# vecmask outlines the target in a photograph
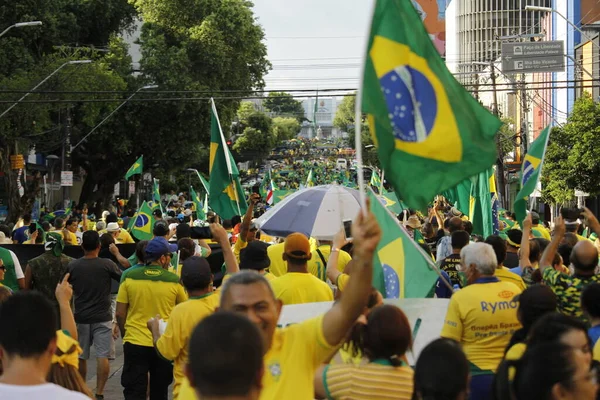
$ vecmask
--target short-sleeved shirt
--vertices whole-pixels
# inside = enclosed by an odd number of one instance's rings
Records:
[[[111,306],[111,286],[113,279],[118,283],[121,277],[121,272],[115,263],[110,260],[96,257],[97,258],[81,258],[73,261],[69,264],[68,269],[70,274],[69,281],[73,287],[74,299],[74,313],[75,321],[80,324],[88,324],[112,321]]]
[[[28,261],[27,265],[29,266],[32,278],[32,288],[38,291],[54,304],[58,311],[58,302],[55,295],[56,287],[68,270],[68,266],[74,259],[63,254],[58,257],[53,254],[52,251],[46,251],[43,254]]]
[[[557,296],[559,312],[568,315],[576,317],[585,322],[587,320],[583,313],[580,302],[581,294],[585,287],[592,283],[600,282],[600,275],[585,276],[585,277],[577,275],[571,276],[557,271],[550,267],[546,267],[543,273],[543,282],[550,287]]]
[[[536,237],[543,238],[549,240],[549,242],[552,238],[549,232],[544,226],[540,225],[535,225],[537,226],[532,226],[532,232],[535,238]]]
[[[438,262],[439,263],[447,257],[451,255],[453,251],[451,241],[451,236],[445,236],[440,239],[436,248],[436,258]]]
[[[519,266],[519,257],[517,253],[509,252],[506,253],[506,258],[503,264],[509,269],[515,268]]]
[[[495,275],[498,279],[505,282],[509,282],[513,283],[523,291],[527,287],[521,276],[518,275],[512,272],[506,267],[503,267],[495,270]]]
[[[389,362],[377,360],[368,364],[361,365],[345,364],[330,365],[326,366],[323,372],[323,384],[328,399],[381,400],[393,399],[406,400],[412,399],[414,370],[408,366],[393,367]]]
[[[451,280],[448,274],[444,270],[440,270],[442,277],[439,277],[436,283],[435,289],[435,293],[437,298],[451,298],[453,291],[448,285],[452,286]]]
[[[247,243],[243,238],[239,237],[238,238],[233,247],[233,252],[236,259],[239,264],[240,262],[240,258],[241,250],[243,250],[247,245]]]
[[[348,274],[342,273],[337,278],[336,283],[335,283],[338,288],[338,289],[341,293],[345,288],[348,283],[350,277]]]
[[[29,239],[30,235],[29,234],[29,227],[30,226],[26,225],[24,226],[19,228],[14,231],[13,234],[12,238],[13,240],[18,242],[18,244],[22,244]]]
[[[287,271],[287,267],[285,261],[283,260],[284,248],[284,242],[272,245],[267,248],[267,253],[270,260],[270,264],[269,271],[277,277],[283,276]]]
[[[153,341],[151,333],[147,327],[147,321],[159,314],[162,320],[167,321],[174,307],[188,298],[183,287],[179,282],[179,277],[157,265],[150,265],[143,268],[137,268],[129,272],[121,284],[117,296],[117,302],[129,305],[125,325],[125,336],[122,341],[142,346],[153,347]]]
[[[303,273],[289,272],[284,275],[270,281],[273,290],[276,297],[282,301],[284,305],[299,304],[317,302],[333,301],[333,292],[329,285],[313,275],[309,273]]]
[[[478,280],[474,283],[453,294],[447,312],[441,336],[453,339],[461,343],[464,351],[471,366],[471,373],[475,375],[485,373],[495,373],[498,365],[504,356],[504,352],[513,334],[521,325],[517,318],[518,303],[512,299],[522,291],[517,286],[509,282],[503,282],[495,277],[486,277]]]
[[[312,252],[311,259],[307,263],[307,268],[309,272],[321,280],[325,282],[327,279],[326,269],[328,260],[331,253],[331,245],[322,245]],[[350,255],[346,251],[340,250],[338,257],[337,269],[341,272],[343,272],[346,266],[352,259]],[[319,254],[320,250],[323,260]]]
[[[460,288],[464,287],[466,284],[464,276],[460,271],[461,267],[461,258],[459,254],[453,254],[443,259],[440,265],[440,269],[446,272],[450,278],[452,286],[458,284]]]
[[[130,244],[135,243],[134,239],[132,237],[129,232],[125,229],[121,229],[119,234],[115,240],[116,244]]]
[[[167,360],[174,361],[174,367],[173,371],[174,379],[173,391],[174,399],[178,398],[179,392],[184,376],[184,368],[188,360],[188,346],[190,338],[194,328],[200,321],[214,312],[219,303],[220,297],[220,292],[212,292],[201,296],[195,297],[191,297],[186,301],[175,306],[171,313],[164,333],[156,343],[156,348],[160,355]]]

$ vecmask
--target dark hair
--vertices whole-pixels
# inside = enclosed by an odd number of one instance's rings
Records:
[[[162,218],[163,216],[163,214],[161,210],[159,209],[155,209],[152,213],[155,217]],[[174,212],[173,215],[174,217]],[[168,215],[170,215],[169,213]]]
[[[573,358],[573,347],[555,341],[540,344],[535,346],[529,346],[520,360],[508,360],[501,363],[497,371],[494,381],[493,389],[495,400],[526,400],[530,399],[547,400],[553,399],[551,393],[554,385],[558,383],[570,390],[574,384],[573,379],[576,369]],[[516,371],[513,382],[509,378],[509,372],[513,367]]]
[[[534,239],[530,239],[529,242],[529,259],[531,263],[539,262],[541,257],[542,252],[541,254],[539,243],[538,241]]]
[[[35,357],[44,353],[52,340],[56,338],[57,322],[56,312],[53,305],[41,294],[35,291],[17,292],[0,305],[0,345],[8,355],[17,355],[23,358]]]
[[[564,244],[562,245],[567,244],[571,246],[571,248],[575,246],[577,244],[578,240],[577,235],[574,233],[570,232],[566,232],[562,240],[560,241]]]
[[[224,219],[222,225],[224,229],[233,229],[232,222],[230,219],[226,219],[225,221]]]
[[[113,222],[118,222],[118,218],[116,214],[113,212],[112,212],[108,214],[105,219],[106,224]]]
[[[54,222],[53,226],[54,224],[55,229],[60,229],[64,228],[64,219],[59,217],[55,218]]]
[[[533,238],[532,240],[537,242],[539,246],[540,252],[540,257],[541,259],[541,255],[549,245],[550,243],[550,241],[544,238]]]
[[[79,221],[78,220],[77,218],[69,218],[66,223],[66,226],[70,226],[72,224]]]
[[[468,245],[470,241],[470,237],[469,233],[463,230],[460,230],[453,232],[451,236],[451,244],[453,249],[461,249],[467,245]]]
[[[139,265],[140,264],[144,264],[145,262],[145,250],[149,242],[148,240],[144,240],[139,242],[136,244],[135,254],[138,260]]]
[[[596,318],[600,317],[600,283],[590,283],[583,291],[581,297],[581,305],[583,310],[591,317]]]
[[[289,265],[300,267],[305,265],[309,262],[308,261],[307,259],[299,258],[288,257],[290,256],[286,257],[287,263],[291,264]]]
[[[243,396],[248,394],[254,386],[260,384],[260,372],[263,367],[263,360],[264,346],[261,335],[257,327],[248,318],[229,312],[221,311],[207,317],[198,324],[192,333],[189,345],[189,370],[192,376],[191,383],[201,397],[216,396]]]
[[[22,217],[24,224],[26,224],[30,223],[32,219],[32,215],[29,213],[26,213],[25,215],[24,213]]]
[[[234,274],[222,285],[220,303],[220,308],[223,309],[224,308],[225,300],[229,297],[229,293],[235,285],[240,285],[244,286],[256,284],[261,284],[267,288],[271,295],[274,301],[276,298],[272,288],[269,282],[264,276],[253,270],[243,270]]]
[[[577,318],[556,312],[552,312],[545,315],[538,319],[532,326],[527,340],[528,346],[532,346],[549,342],[559,341],[561,336],[573,330],[578,330],[584,333],[587,338],[587,328],[586,324]]]
[[[111,245],[109,244],[114,244],[115,242],[113,235],[110,233],[105,233],[100,236],[100,244],[102,249],[107,248]]]
[[[471,221],[464,221],[463,224],[464,230],[470,235],[474,234],[473,233],[473,225]]]
[[[491,245],[496,255],[497,262],[499,266],[504,263],[506,259],[507,251],[507,241],[502,238],[498,235],[491,235],[486,238],[485,243]]]
[[[385,304],[377,307],[368,315],[367,324],[362,326],[362,331],[360,345],[360,349],[364,355],[366,355],[370,361],[377,359],[387,359],[395,366],[401,365],[401,358],[412,345],[412,336],[410,324],[406,316],[401,309],[393,305]]]
[[[449,219],[448,229],[450,233],[452,233],[459,230],[464,230],[464,224],[461,218],[459,217],[453,217]]]
[[[238,224],[242,222],[241,216],[237,215],[236,215],[231,218],[231,223],[234,228],[237,224]]]
[[[558,248],[557,253],[562,257],[563,263],[570,263],[570,259],[573,248],[571,245],[567,244],[561,244]]]
[[[51,226],[49,221],[44,221],[40,224],[44,232],[48,232],[50,230]]]
[[[363,332],[362,327],[363,323],[356,322],[351,329],[347,341],[342,345],[342,349],[350,353],[352,357],[357,357],[361,355],[360,344],[361,340],[361,336]],[[380,294],[376,288],[372,287],[369,296],[367,304],[367,309],[372,310],[378,303],[378,298]]]
[[[99,235],[97,231],[93,231],[90,230],[83,232],[82,239],[82,246],[85,252],[93,251],[97,249],[100,244],[100,239]]]
[[[414,375],[414,385],[413,400],[454,400],[462,393],[467,393],[469,370],[469,363],[459,343],[452,339],[442,338],[438,338],[427,345],[421,352],[415,366]]]
[[[176,228],[176,235],[177,239],[190,238],[191,236],[191,228],[188,224],[182,223],[184,224],[178,224]]]
[[[179,261],[180,263],[191,257],[195,255],[196,243],[192,239],[184,237],[178,240],[177,245],[180,252],[180,257]]]
[[[135,216],[135,210],[131,208],[128,208],[127,211],[127,217],[132,218]]]

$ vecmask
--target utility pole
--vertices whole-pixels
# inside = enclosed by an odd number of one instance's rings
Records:
[[[70,109],[71,108],[67,107],[66,112],[65,137],[62,150],[62,158],[61,179],[63,171],[71,171],[71,120],[71,116]],[[64,209],[68,208],[67,207],[66,203],[69,198],[69,186],[63,186],[63,201]]]
[[[523,147],[523,154],[526,154],[528,150],[528,142],[529,138],[528,133],[528,101],[526,91],[526,85],[525,74],[522,74],[521,81],[521,140]]]
[[[504,154],[501,141],[502,139],[500,135],[496,135],[498,156],[496,164],[497,166],[497,180],[499,188],[497,188],[497,194],[501,194],[499,202],[505,206],[509,205],[502,202],[508,199],[506,191],[506,184],[504,164]],[[497,117],[499,117],[497,90],[496,81],[497,76],[495,70],[495,64],[493,60],[490,63],[490,76],[492,84],[493,96],[493,114]]]

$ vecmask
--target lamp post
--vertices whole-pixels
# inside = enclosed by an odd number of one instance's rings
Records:
[[[561,17],[564,20],[571,26],[580,33],[584,36],[586,36],[586,34],[578,27],[564,16],[562,13],[555,9],[548,7],[537,6],[531,5],[526,5],[525,10],[528,11],[536,11],[543,12],[554,13]],[[593,41],[591,41],[593,45],[595,45],[600,50],[600,46]]]
[[[60,66],[49,75],[40,82],[33,88],[22,96],[17,102],[13,103],[10,107],[0,114],[0,118],[1,118],[33,92],[48,80],[64,67],[68,65],[88,64],[92,62],[91,60],[74,60],[66,62]]]
[[[110,113],[100,122],[74,146],[72,146],[70,150],[71,152],[79,146],[95,131],[102,125],[114,114],[121,108],[139,92],[143,90],[154,89],[158,87],[158,85],[149,85],[141,87],[137,90]]]
[[[47,198],[45,202],[50,204],[50,209],[52,209],[53,205],[54,196],[53,195],[55,182],[54,181],[54,168],[55,164],[59,159],[59,157],[55,155],[48,155],[46,158],[47,163],[49,164],[50,172],[50,192],[49,201]],[[48,208],[48,204],[47,205]]]
[[[7,32],[13,28],[17,28],[33,26],[40,26],[43,24],[42,21],[31,21],[27,22],[22,22],[14,24],[10,26],[5,29],[0,33],[0,37],[1,37],[7,33]]]

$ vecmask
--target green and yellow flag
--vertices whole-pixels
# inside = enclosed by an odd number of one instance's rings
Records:
[[[423,210],[435,196],[456,185],[461,181],[489,168],[497,159],[495,137],[501,122],[473,98],[454,78],[448,70],[431,40],[410,0],[376,0],[365,64],[362,91],[362,110],[366,113],[382,167],[400,199],[410,207]]]
[[[372,169],[372,173],[370,181],[370,186],[377,189],[377,191],[378,193],[381,188],[381,180],[377,171],[373,170]]]
[[[142,174],[143,172],[143,155],[138,158],[134,164],[130,167],[125,176],[125,180],[127,180],[132,176],[138,174]]]
[[[151,240],[153,237],[153,233],[154,219],[152,213],[152,209],[148,203],[144,201],[141,206],[139,210],[134,217],[130,220],[128,228],[132,235],[139,240]]]
[[[221,128],[214,100],[211,97],[211,132],[210,155],[209,163],[210,167],[209,192],[209,204],[213,211],[219,215],[222,219],[230,219],[236,215],[244,215],[246,211],[247,207],[245,196],[239,180],[239,172],[234,160],[226,144]]]
[[[433,297],[438,276],[432,261],[429,257],[408,234],[400,225],[398,219],[394,217],[378,199],[372,190],[368,188],[367,193],[370,199],[371,209],[376,218],[383,233],[381,240],[376,250],[374,261],[373,286],[380,291],[385,298],[420,298]]]
[[[550,133],[550,126],[547,126],[540,134],[531,145],[528,152],[524,158],[521,169],[521,188],[516,197],[514,204],[514,209],[517,222],[522,226],[527,213],[527,204],[529,197],[535,190],[540,177],[544,158]]]
[[[204,208],[201,200],[199,196],[192,186],[190,186],[190,196],[195,206],[195,210],[197,214],[198,219],[202,220],[206,220],[206,216],[204,212]]]

